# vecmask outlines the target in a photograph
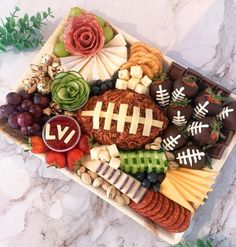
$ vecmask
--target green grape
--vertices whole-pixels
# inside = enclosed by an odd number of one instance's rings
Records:
[[[114,34],[112,28],[110,26],[106,25],[103,29],[105,38],[105,43],[108,43],[114,36]]]
[[[65,43],[60,42],[58,43],[54,46],[54,54],[58,57],[65,57],[71,54],[67,51],[66,50],[64,44]]]
[[[101,27],[104,27],[106,22],[105,21],[104,19],[99,16],[96,16],[96,18]]]
[[[69,15],[71,17],[78,16],[82,14],[84,12],[78,7],[75,7],[71,8]]]

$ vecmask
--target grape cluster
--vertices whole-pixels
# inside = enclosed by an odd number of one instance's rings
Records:
[[[6,97],[7,104],[0,106],[0,119],[4,119],[7,120],[9,127],[15,129],[19,129],[23,135],[41,135],[42,127],[49,117],[43,114],[43,109],[49,106],[50,100],[49,96],[40,94],[39,93],[33,94],[26,93],[25,91],[20,91],[19,93],[13,92],[8,93]]]
[[[135,178],[141,182],[142,186],[148,189],[152,188],[155,191],[159,191],[160,187],[160,185],[164,179],[165,178],[165,174],[163,173],[158,174],[155,172],[149,172],[151,173],[143,172],[139,172],[135,174]]]
[[[111,79],[108,79],[104,81],[100,80],[96,80],[91,86],[90,91],[90,96],[97,96],[103,94],[104,92],[115,88],[116,78],[117,80],[118,75],[116,72]]]

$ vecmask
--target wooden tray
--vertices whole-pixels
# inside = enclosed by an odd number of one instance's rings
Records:
[[[93,186],[84,184],[76,173],[73,173],[66,169],[57,169],[61,172],[75,181],[107,202],[113,206],[150,231],[165,241],[171,244],[175,244],[179,243],[182,238],[184,233],[178,233],[176,234],[165,231],[161,228],[156,225],[149,220],[143,217],[135,212],[127,206],[120,206],[115,202],[107,198],[105,192],[100,188],[94,188]],[[58,35],[63,28],[67,19],[65,17],[58,26],[42,48],[36,56],[32,63],[37,65],[39,63],[42,55],[46,53],[52,54],[54,45],[56,41]],[[26,148],[22,136],[17,132],[9,128],[5,122],[0,119],[0,134],[4,136],[23,148]],[[225,151],[223,156],[221,160],[213,160],[213,170],[220,171],[223,165],[230,154],[236,142],[236,133],[234,136],[230,144]],[[117,32],[122,33],[128,43],[130,44],[139,41],[119,28],[112,25]],[[164,55],[164,67],[166,71],[169,66],[174,60]],[[29,67],[22,78],[30,77],[32,73],[30,67]],[[22,89],[21,80],[16,87],[16,91]],[[38,157],[44,161],[44,155],[35,155]],[[230,97],[236,99],[236,95],[230,95]]]

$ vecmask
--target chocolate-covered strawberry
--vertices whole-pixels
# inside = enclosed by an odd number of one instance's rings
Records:
[[[173,151],[178,149],[181,148],[187,144],[187,139],[185,135],[180,131],[179,127],[178,127],[174,125],[170,125],[164,132],[162,138],[162,147],[167,151]]]
[[[164,107],[168,105],[170,100],[170,93],[172,90],[173,83],[170,80],[166,74],[167,73],[163,73],[160,77],[158,77],[155,81],[151,83],[149,90],[150,95],[160,106]]]
[[[216,143],[218,139],[220,134],[220,130],[221,126],[219,121],[217,121],[215,117],[205,117],[199,120],[195,121],[188,125],[187,130],[190,135],[195,142],[201,146],[204,145],[212,145]]]
[[[232,130],[236,130],[236,103],[234,100],[233,102],[227,103],[223,108],[221,112],[217,115],[217,119],[223,123],[225,129]]]
[[[200,147],[196,146],[188,146],[181,149],[176,152],[176,160],[180,165],[180,166],[192,169],[201,169],[205,167],[206,159],[206,155],[205,153]]]
[[[218,114],[219,114],[222,109],[222,103],[226,98],[219,95],[213,92],[214,91],[210,88],[207,88],[196,97],[194,101],[195,105],[194,112],[194,117],[198,119],[202,118],[206,116],[214,116]]]
[[[182,126],[186,124],[191,118],[192,117],[193,109],[187,98],[186,97],[183,101],[177,102],[172,101],[167,108],[167,113],[169,120],[171,120],[173,124],[177,125],[178,126]]]
[[[174,83],[173,87],[172,98],[173,101],[182,101],[185,97],[189,98],[193,98],[198,94],[199,90],[199,88],[196,82],[196,77],[191,75],[186,75],[181,78],[182,79],[177,79]]]

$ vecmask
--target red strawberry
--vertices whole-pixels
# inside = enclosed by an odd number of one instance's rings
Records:
[[[217,132],[212,131],[210,135],[210,136],[212,140],[216,140],[217,141],[219,137],[219,133]]]
[[[81,137],[77,146],[78,149],[82,150],[84,154],[88,154],[90,153],[90,149],[89,138],[88,136],[83,134],[82,136],[81,134]]]
[[[28,139],[28,145],[31,152],[37,154],[45,153],[49,150],[47,146],[45,144],[42,138],[38,136],[33,136]]]
[[[45,160],[48,165],[57,167],[58,168],[64,168],[66,165],[66,157],[65,153],[61,153],[53,151],[49,151],[46,153],[46,157]]]
[[[67,164],[70,170],[75,171],[77,171],[81,163],[81,158],[83,157],[84,153],[79,149],[75,148],[67,152]]]

